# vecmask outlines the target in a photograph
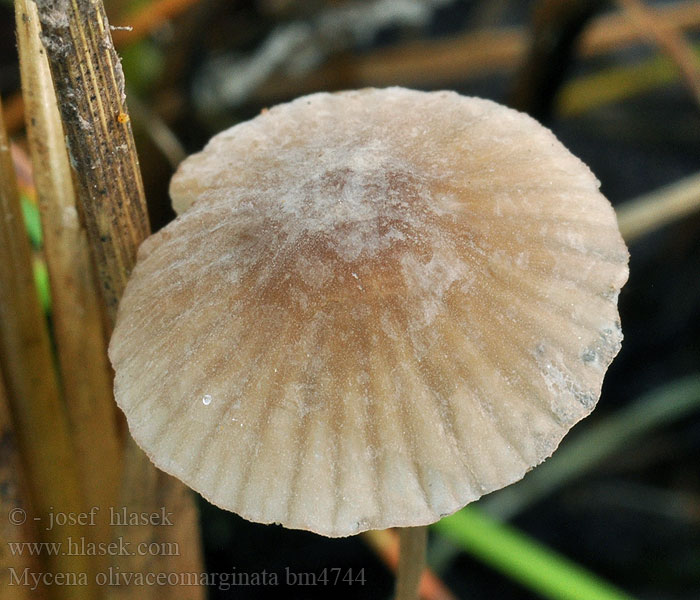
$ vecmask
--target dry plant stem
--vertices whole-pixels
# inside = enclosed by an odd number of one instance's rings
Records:
[[[46,260],[50,277],[53,319],[64,395],[79,469],[79,478],[87,507],[100,506],[100,514],[107,515],[109,507],[117,504],[121,474],[121,448],[112,393],[111,370],[107,362],[99,299],[95,284],[86,233],[79,222],[64,137],[47,59],[39,37],[40,31],[35,3],[28,0],[15,0],[17,37],[27,121],[26,128],[33,164],[38,166],[33,173],[40,206]],[[87,531],[95,542],[110,542],[110,530],[108,518],[101,518]],[[100,563],[101,569],[108,566],[106,555]]]
[[[611,13],[596,18],[581,36],[579,54],[583,57],[590,57],[617,50],[638,43],[643,32],[623,14]],[[656,9],[656,14],[665,21],[667,25],[677,30],[696,30],[700,24],[700,13],[696,0],[686,0],[678,2],[661,5]]]
[[[678,29],[666,21],[661,14],[648,8],[641,0],[618,0],[618,4],[622,7],[641,33],[657,44],[662,51],[666,53],[677,66],[686,85],[694,96],[696,102],[700,107],[700,65],[691,47]]]
[[[0,109],[0,257],[0,368],[7,390],[8,399],[23,463],[26,468],[32,503],[39,518],[46,519],[50,511],[79,512],[85,508],[80,495],[75,459],[51,354],[48,335],[34,285],[29,244],[24,228],[9,146]],[[47,568],[54,572],[92,572],[91,564],[86,556],[66,556],[59,554],[46,557]],[[64,528],[38,528],[43,541],[63,543],[69,535],[78,540],[85,532],[79,525],[68,525]],[[54,596],[64,598],[94,598],[94,587],[57,587]]]
[[[399,528],[399,560],[397,572],[396,600],[417,600],[419,596],[419,588],[422,575],[425,569],[426,559],[427,533],[427,525],[426,526],[412,527]]]
[[[125,101],[123,74],[112,42],[103,4],[98,0],[37,0],[37,5],[42,28],[42,41],[47,52],[68,146],[79,210],[88,233],[88,240],[106,308],[106,325],[109,333],[114,324],[118,302],[134,264],[138,247],[149,232],[144,192]],[[187,549],[174,555],[114,557],[116,565],[124,572],[201,572],[203,568],[199,543],[198,525],[192,496],[182,483],[156,469],[129,436],[126,441],[120,503],[128,509],[155,513],[163,509],[172,513],[174,527],[132,527],[122,533],[130,539],[142,539],[157,543],[172,542],[177,535],[178,548]],[[109,597],[145,599],[175,592],[173,588],[127,586],[109,589]],[[204,589],[198,586],[188,587],[188,598],[204,598]]]
[[[37,0],[42,29],[42,40],[47,51],[61,114],[83,220],[88,233],[109,322],[115,319],[118,302],[134,262],[138,245],[150,233],[141,176],[125,105],[124,81],[120,63],[111,41],[109,27],[102,3],[85,0]]]
[[[700,172],[642,196],[619,205],[616,209],[620,230],[627,243],[633,242],[644,235],[678,219],[700,211]]]
[[[23,127],[24,111],[23,99],[20,92],[17,92],[7,97],[4,102],[4,113],[5,123],[8,135],[12,136]]]
[[[13,523],[13,515],[17,515],[17,509],[25,510],[27,514],[34,514],[28,503],[28,497],[17,445],[10,416],[4,384],[0,375],[0,439],[2,439],[2,452],[0,456],[0,515],[4,515],[0,522],[0,539],[3,543],[22,542],[36,539],[32,520],[19,524]],[[42,589],[32,591],[29,586],[18,585],[14,586],[6,585],[10,577],[10,568],[16,573],[21,573],[28,568],[30,572],[41,572],[41,567],[38,563],[37,557],[25,554],[19,554],[3,551],[0,555],[0,580],[3,584],[3,600],[28,600],[32,598],[45,599]]]
[[[186,574],[205,572],[202,557],[201,539],[198,530],[198,514],[190,489],[179,481],[156,469],[134,442],[126,445],[124,459],[126,465],[123,486],[125,494],[119,504],[129,507],[130,511],[149,514],[160,511],[162,506],[169,513],[172,526],[159,526],[152,528],[127,525],[114,527],[114,536],[130,540],[135,548],[140,543],[150,544],[155,541],[163,549],[163,554],[175,553],[179,556],[140,557],[135,555],[120,557],[117,567],[123,572],[159,572]],[[109,590],[108,600],[160,600],[164,598],[185,598],[189,600],[205,600],[206,592],[204,587],[189,584],[185,586],[142,586],[114,587]]]

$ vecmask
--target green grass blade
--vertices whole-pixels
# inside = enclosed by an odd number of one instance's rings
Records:
[[[40,304],[44,314],[49,314],[51,311],[51,297],[48,270],[45,264],[40,259],[35,258],[33,262],[33,271],[36,288]]]
[[[631,600],[632,597],[523,533],[512,527],[492,519],[474,507],[468,507],[432,525],[434,529],[483,562],[546,598],[556,600]]]
[[[26,197],[22,195],[21,200],[21,207],[25,224],[32,246],[36,249],[40,248],[42,245],[42,230],[38,207]]]

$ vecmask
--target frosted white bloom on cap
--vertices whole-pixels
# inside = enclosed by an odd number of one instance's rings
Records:
[[[565,433],[596,406],[605,371],[622,343],[616,298],[627,277],[627,254],[613,211],[589,169],[532,118],[486,100],[444,92],[427,93],[395,88],[307,96],[272,109],[213,138],[205,149],[183,162],[170,187],[180,217],[145,242],[121,304],[109,352],[116,372],[115,394],[135,439],[159,468],[178,477],[215,504],[252,520],[342,537],[368,529],[429,524],[489,492],[512,483],[553,453]]]

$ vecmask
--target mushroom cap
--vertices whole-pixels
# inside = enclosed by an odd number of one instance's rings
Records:
[[[115,394],[134,438],[158,467],[182,480],[211,502],[253,521],[309,530],[334,538],[372,529],[429,524],[490,492],[514,482],[553,453],[567,430],[592,411],[599,397],[604,373],[622,343],[616,298],[627,277],[628,254],[617,227],[614,212],[590,170],[534,119],[490,101],[446,92],[429,93],[393,88],[314,94],[273,108],[214,137],[203,151],[185,160],[171,182],[172,200],[185,213],[144,242],[121,303],[109,353],[116,372]]]

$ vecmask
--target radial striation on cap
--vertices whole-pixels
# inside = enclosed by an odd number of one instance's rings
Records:
[[[518,479],[552,453],[568,430],[595,408],[605,371],[622,343],[616,298],[627,277],[627,254],[613,211],[588,168],[532,118],[489,101],[445,92],[428,93],[393,88],[307,96],[274,108],[213,138],[203,151],[184,161],[173,179],[170,192],[181,216],[142,245],[137,263],[121,303],[109,353],[116,372],[115,394],[135,439],[158,467],[182,480],[213,503],[252,520],[341,537],[369,529],[426,524]]]

